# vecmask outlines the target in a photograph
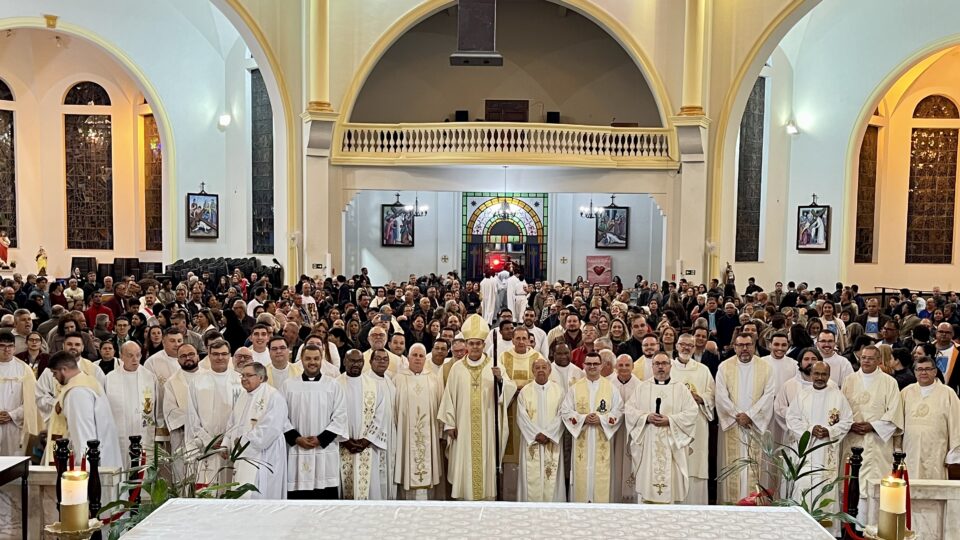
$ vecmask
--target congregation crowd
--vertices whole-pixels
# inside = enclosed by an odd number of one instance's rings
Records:
[[[3,282],[0,322],[0,455],[29,455],[49,464],[53,440],[67,436],[78,453],[84,440],[101,440],[104,467],[124,467],[129,436],[140,435],[148,453],[157,441],[172,448],[223,448],[200,465],[196,483],[250,482],[260,498],[431,499],[734,504],[761,484],[777,483],[749,467],[716,481],[721,470],[756,451],[757,435],[768,431],[777,443],[791,446],[805,432],[836,443],[819,450],[809,465],[839,472],[851,446],[865,448],[861,478],[879,479],[890,471],[894,449],[904,449],[911,478],[945,479],[960,457],[960,386],[958,293],[933,290],[923,298],[905,288],[884,302],[838,282],[834,291],[792,282],[765,290],[751,280],[741,293],[729,269],[708,284],[637,281],[626,288],[618,277],[609,285],[524,280],[522,272],[493,274],[474,284],[454,274],[421,276],[373,287],[365,268],[358,276],[300,280],[295,286],[280,286],[258,276],[189,274],[185,280],[79,275],[63,280],[17,275]],[[228,449],[247,443],[247,458],[227,470]],[[799,487],[813,485],[829,473],[819,473]]]

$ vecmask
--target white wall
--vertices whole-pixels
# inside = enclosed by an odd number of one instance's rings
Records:
[[[616,205],[630,207],[628,249],[596,249],[595,244],[595,221],[579,217],[579,208],[589,206],[590,194],[560,194],[551,194],[551,225],[548,247],[551,264],[548,270],[548,278],[552,280],[572,280],[579,276],[586,276],[586,256],[612,256],[614,275],[619,275],[625,284],[632,284],[637,274],[642,274],[645,279],[660,281],[663,277],[665,219],[653,198],[645,194],[630,194],[616,195]],[[604,206],[609,204],[609,193],[593,195],[594,206]],[[569,262],[563,263],[565,257]]]
[[[453,118],[454,110],[469,110],[471,120],[484,119],[485,99],[530,99],[530,122],[545,122],[545,111],[560,111],[562,123],[608,125],[614,117],[619,122],[637,122],[642,126],[660,126],[660,115],[653,97],[640,71],[620,45],[596,24],[574,12],[561,10],[555,5],[543,0],[514,0],[498,4],[497,23],[497,48],[504,56],[503,67],[450,67],[448,57],[457,47],[457,15],[444,10],[422,22],[400,38],[382,58],[367,80],[351,116],[353,122],[399,123],[406,122],[440,122]]]

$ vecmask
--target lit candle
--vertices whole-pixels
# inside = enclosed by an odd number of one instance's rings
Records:
[[[893,514],[906,514],[907,497],[906,481],[892,477],[888,477],[881,480],[880,495],[880,510],[886,512]]]
[[[87,472],[81,471],[67,471],[62,474],[61,491],[61,505],[72,505],[81,504],[87,502],[88,489],[87,489],[89,476]]]

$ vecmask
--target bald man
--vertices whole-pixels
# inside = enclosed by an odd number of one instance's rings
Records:
[[[564,398],[564,390],[558,383],[550,379],[551,364],[540,356],[532,362],[533,380],[522,388],[518,394],[517,421],[521,436],[520,471],[517,490],[518,500],[529,502],[562,502],[566,500],[562,451],[562,436],[565,430],[560,418],[560,407]]]

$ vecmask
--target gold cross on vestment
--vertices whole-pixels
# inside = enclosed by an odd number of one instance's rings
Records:
[[[668,486],[665,485],[667,484],[660,483],[658,484],[652,484],[652,486],[657,488],[658,490],[658,495],[662,495],[663,488]]]

